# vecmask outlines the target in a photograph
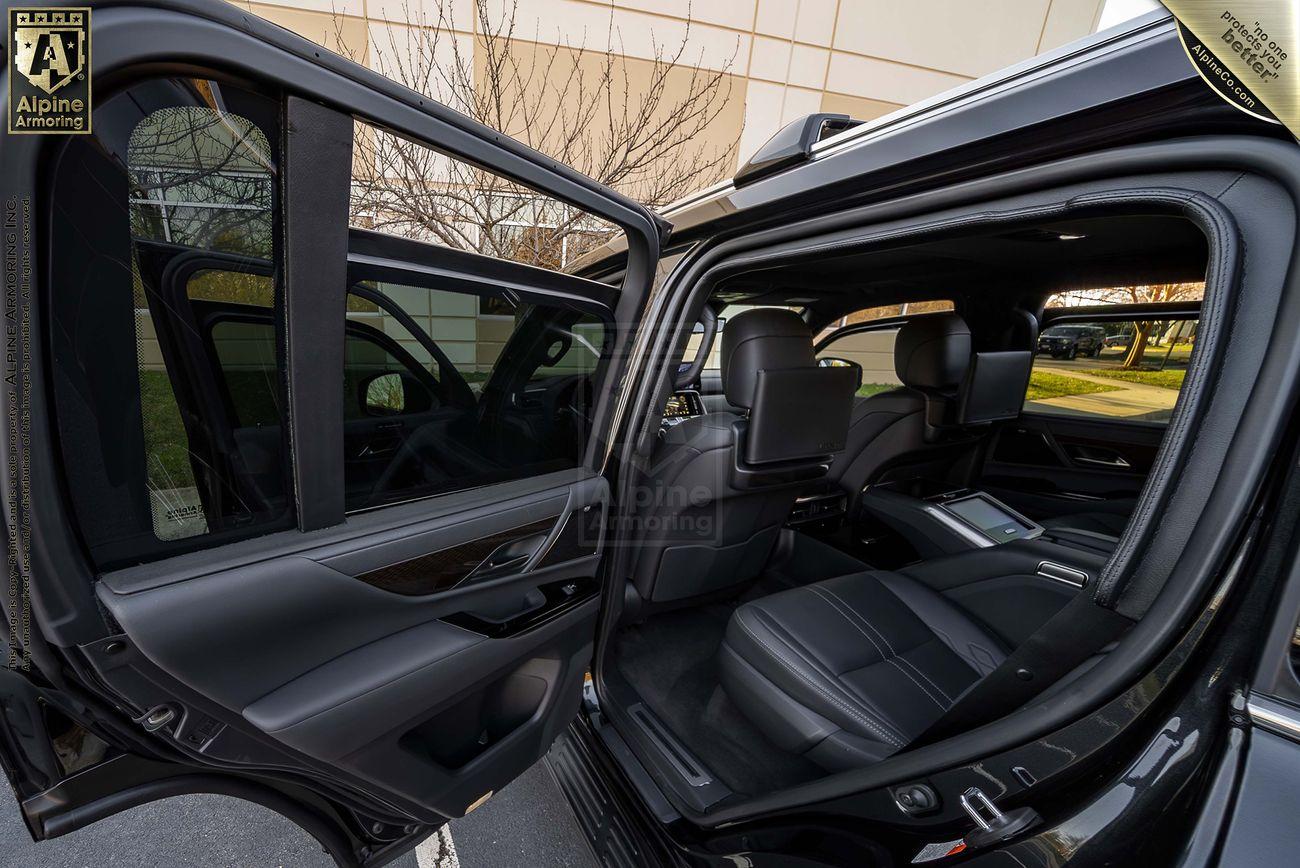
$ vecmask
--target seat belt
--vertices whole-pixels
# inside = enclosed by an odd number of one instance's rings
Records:
[[[909,749],[931,743],[994,720],[1023,705],[1126,632],[1135,622],[1116,612],[1098,605],[1092,593],[1081,591],[1016,649],[993,671],[960,694],[954,704],[908,745]]]

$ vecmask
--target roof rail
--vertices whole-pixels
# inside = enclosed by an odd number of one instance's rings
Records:
[[[784,127],[763,144],[747,162],[734,175],[732,181],[735,186],[739,187],[775,173],[807,160],[817,142],[864,123],[844,114],[814,113],[794,121]]]

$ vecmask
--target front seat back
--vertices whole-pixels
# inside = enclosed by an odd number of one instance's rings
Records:
[[[763,308],[746,311],[728,321],[722,335],[720,366],[727,401],[744,412],[716,412],[689,419],[666,430],[642,473],[637,516],[641,549],[634,570],[634,584],[642,603],[656,608],[752,581],[763,569],[803,484],[825,475],[833,454],[844,448],[854,385],[854,373],[846,368],[818,368],[815,363],[810,332],[798,315],[786,309]]]
[[[971,333],[965,321],[956,313],[925,314],[907,322],[899,329],[894,346],[894,368],[902,387],[855,400],[845,450],[834,462],[827,477],[841,486],[854,501],[867,483],[876,479],[889,467],[905,463],[916,465],[920,476],[927,460],[946,460],[953,452],[951,445],[937,442],[956,412],[971,359]]]

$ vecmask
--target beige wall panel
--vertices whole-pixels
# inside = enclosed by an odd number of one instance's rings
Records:
[[[780,83],[785,82],[790,63],[791,53],[791,43],[787,40],[783,40],[765,36],[756,36],[754,42],[753,49],[749,59],[749,77]]]
[[[830,91],[903,104],[909,104],[960,85],[969,80],[962,77],[834,51],[831,57],[826,89]]]
[[[266,5],[321,12],[329,15],[336,11],[340,14],[350,16],[365,16],[365,0],[266,0]],[[234,2],[234,5],[244,8],[249,8],[245,3]],[[257,14],[270,19],[269,15],[257,12]],[[255,6],[264,4],[252,4]]]
[[[477,369],[477,345],[473,343],[459,342],[449,342],[444,344],[440,344],[440,348],[455,367],[464,370]],[[499,345],[497,351],[499,354]]]
[[[1093,32],[1095,26],[1106,0],[1052,0],[1037,51],[1041,53],[1078,39]]]
[[[866,0],[841,4],[834,47],[870,56],[975,77],[1035,55],[1049,0],[907,0]]]
[[[813,47],[796,43],[792,49],[789,73],[786,80],[793,85],[819,89],[823,87],[828,69],[829,53],[827,49]]]
[[[696,0],[612,0],[613,6],[679,18],[690,18],[695,21],[748,31],[752,25],[756,0],[713,0],[709,3]]]
[[[554,85],[548,86],[539,74],[531,84],[533,88],[546,89],[522,101],[536,109],[531,115],[518,114],[508,119],[504,131],[590,175],[601,175],[601,167],[590,163],[589,158],[598,149],[593,145],[564,153],[559,140],[569,131],[564,119],[573,115],[574,106],[560,107]],[[698,153],[710,157],[723,155],[734,146],[744,123],[746,104],[746,80],[735,76],[725,76],[721,86],[719,112],[712,122],[679,153],[684,161]],[[615,83],[605,91],[603,99],[621,99],[625,90],[635,97],[648,91],[654,71],[654,63],[634,58],[615,62]],[[658,115],[652,116],[651,123],[655,123],[689,93],[693,72],[688,68],[678,68],[669,73]],[[510,46],[514,61],[525,71],[536,62],[540,69],[552,47],[514,40]],[[663,199],[652,185],[658,179],[614,179],[621,191],[635,198]],[[734,153],[710,175],[698,177],[692,188],[675,191],[666,201],[670,201],[729,175],[737,168]],[[598,80],[605,63],[605,55],[587,51],[576,54],[583,71],[579,74],[587,81]],[[574,54],[561,52],[549,77],[554,81],[567,77],[574,61]],[[486,67],[485,52],[476,52],[476,80],[483,86]],[[600,142],[602,106],[589,139],[593,143]],[[543,128],[540,119],[557,121]],[[540,120],[531,124],[526,121],[531,116]],[[620,104],[614,111],[621,114]]]
[[[755,21],[755,32],[786,39],[793,38],[798,12],[799,0],[759,0]]]
[[[456,341],[471,342],[476,340],[478,336],[476,323],[474,318],[462,317],[438,316],[430,318],[426,330],[429,336],[440,346],[446,341]]]
[[[831,45],[835,27],[837,5],[852,5],[855,0],[799,0],[794,33],[796,41],[822,46]]]
[[[519,0],[516,8],[513,0],[489,0],[492,21],[503,21],[514,7],[514,38],[604,51],[608,48],[632,57],[652,59],[666,47],[675,50],[688,35],[685,21],[576,0]],[[723,69],[729,65],[742,69],[749,52],[750,35],[696,21],[691,24],[684,57],[713,69]]]
[[[255,3],[248,6],[234,4],[250,10],[255,14],[338,53],[349,56],[336,37],[335,19],[328,11],[321,12]],[[367,41],[365,22],[360,19],[343,17],[338,22],[346,47],[353,49],[359,57],[364,57]]]
[[[860,120],[869,120],[889,113],[901,107],[897,104],[840,94],[828,92],[823,95],[820,110],[824,112],[841,113]]]
[[[739,161],[742,165],[780,126],[784,89],[782,85],[756,81],[749,81],[745,102],[744,125],[739,147]]]
[[[430,26],[438,24],[441,19],[445,19],[450,28],[471,33],[474,28],[474,0],[364,0],[368,17],[372,20],[400,23],[424,23]]]
[[[785,90],[782,106],[780,123],[778,128],[806,115],[820,111],[823,92],[787,86]],[[775,129],[768,134],[775,133]]]
[[[411,27],[371,19],[368,27],[369,41],[368,66],[412,89],[429,96],[459,111],[466,111],[466,104],[447,83],[457,66],[457,55],[467,74],[472,73],[474,50],[473,36],[446,31],[438,32]]]

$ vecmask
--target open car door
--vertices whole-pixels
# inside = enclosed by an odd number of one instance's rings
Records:
[[[93,135],[11,137],[0,157],[12,231],[23,237],[31,278],[11,300],[10,360],[25,374],[7,378],[3,474],[12,588],[5,600],[15,666],[0,677],[0,754],[33,836],[54,837],[149,800],[196,791],[240,796],[284,813],[316,837],[341,865],[380,864],[409,849],[441,823],[470,811],[538,760],[577,709],[599,617],[608,482],[601,474],[635,328],[650,288],[665,224],[614,192],[421,96],[224,3],[110,3],[93,9]],[[384,147],[428,157],[428,188],[404,191],[436,214],[440,196],[503,195],[528,204],[532,225],[505,227],[530,244],[545,227],[542,203],[629,237],[627,273],[619,287],[350,225],[401,228],[393,198],[349,205],[360,175],[382,190]],[[437,167],[454,158],[493,183],[455,190]]]

